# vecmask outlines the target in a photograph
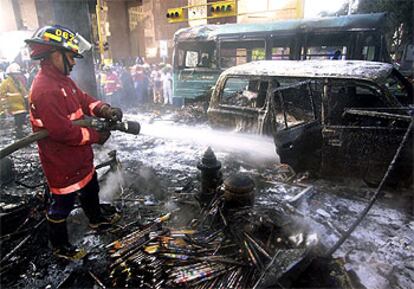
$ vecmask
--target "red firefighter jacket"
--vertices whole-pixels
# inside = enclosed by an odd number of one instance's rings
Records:
[[[29,96],[30,108],[30,118],[33,130],[48,129],[49,137],[38,141],[38,148],[41,163],[51,191],[56,194],[67,194],[83,188],[91,179],[95,171],[93,163],[93,153],[91,144],[99,141],[99,133],[93,129],[80,127],[72,124],[73,120],[82,119],[84,115],[93,116],[98,112],[104,103],[97,100],[80,90],[70,78],[62,73],[47,60],[41,62],[41,69],[34,79]]]
[[[106,78],[104,82],[104,93],[107,95],[111,95],[118,91],[121,87],[121,84],[119,79],[115,72],[111,71],[106,74]]]

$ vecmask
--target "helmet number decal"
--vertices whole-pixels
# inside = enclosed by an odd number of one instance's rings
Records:
[[[55,31],[55,35],[58,36],[62,36],[64,39],[69,40],[71,41],[75,36],[75,35],[66,31],[62,31],[61,29],[56,29]]]

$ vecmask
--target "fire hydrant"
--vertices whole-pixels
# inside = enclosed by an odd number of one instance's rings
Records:
[[[202,206],[206,206],[210,203],[214,196],[216,192],[218,187],[222,184],[222,172],[220,171],[221,167],[221,162],[217,160],[217,159],[211,147],[208,147],[206,151],[205,151],[201,160],[196,167],[201,171],[201,187],[200,192],[198,196],[199,201]]]

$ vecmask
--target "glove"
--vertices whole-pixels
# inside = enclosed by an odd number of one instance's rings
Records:
[[[123,114],[121,109],[119,108],[111,107],[107,105],[106,105],[101,108],[100,115],[98,115],[106,119],[114,121],[122,121]]]
[[[102,145],[107,141],[111,134],[109,131],[100,131],[98,132],[99,136],[99,141],[97,143],[101,145]]]

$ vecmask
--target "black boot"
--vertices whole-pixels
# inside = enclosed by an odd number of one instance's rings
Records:
[[[95,230],[105,230],[111,227],[111,225],[120,220],[121,216],[120,214],[116,213],[109,217],[103,216],[99,202],[99,198],[98,193],[88,191],[84,193],[79,195],[81,206],[89,220],[89,227]]]
[[[49,218],[48,221],[49,235],[49,239],[51,243],[53,250],[53,254],[58,257],[70,260],[78,260],[82,258],[86,255],[86,251],[83,249],[79,249],[71,244],[69,243],[66,222],[65,220],[54,220]]]
[[[89,227],[95,230],[104,230],[110,228],[110,227],[121,219],[121,215],[117,213],[114,213],[114,214],[108,217],[104,217],[102,214],[97,218],[92,221],[89,222]]]

